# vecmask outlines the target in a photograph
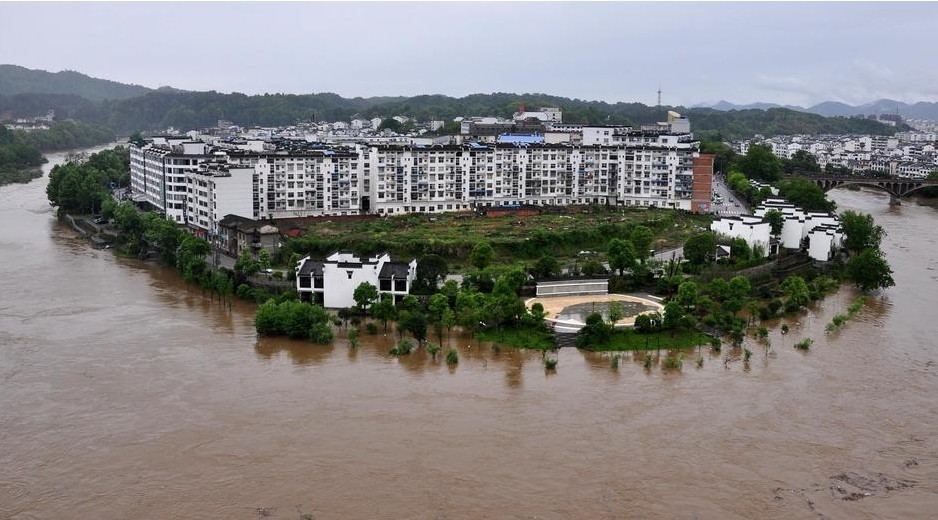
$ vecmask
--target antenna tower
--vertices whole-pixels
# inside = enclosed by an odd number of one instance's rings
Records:
[[[661,94],[662,92],[660,86],[659,87],[657,91],[657,106],[659,110],[661,107]]]

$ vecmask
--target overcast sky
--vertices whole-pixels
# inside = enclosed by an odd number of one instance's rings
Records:
[[[192,90],[307,93],[334,92],[344,96],[443,94],[458,96],[483,92],[541,92],[584,99],[653,103],[660,84],[663,104],[687,104],[724,99],[738,103],[761,101],[806,105],[829,99],[857,104],[884,97],[906,101],[938,101],[938,3],[800,3],[790,4],[724,3],[261,3],[17,3],[0,3],[0,62],[53,71],[72,69],[97,77],[154,87],[165,85]]]

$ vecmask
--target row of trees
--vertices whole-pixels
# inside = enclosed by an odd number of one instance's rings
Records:
[[[129,181],[129,151],[122,147],[98,152],[87,157],[77,156],[65,163],[55,166],[50,173],[49,182],[46,188],[47,197],[50,203],[66,212],[87,213],[107,212],[109,215],[114,211],[116,204],[110,194],[110,187],[126,185]]]
[[[895,285],[891,269],[881,249],[881,243],[886,234],[885,230],[874,222],[872,215],[849,210],[842,213],[840,217],[845,236],[844,246],[850,255],[845,272],[847,277],[862,291],[870,291]]]
[[[25,171],[25,170],[38,167],[45,161],[38,148],[16,141],[14,132],[7,129],[4,125],[0,124],[0,185],[16,182],[27,182],[40,174],[37,170]]]

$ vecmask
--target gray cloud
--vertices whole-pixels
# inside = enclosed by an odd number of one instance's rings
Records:
[[[100,3],[96,4],[0,3],[0,61],[49,70],[71,69],[118,81],[201,90],[298,93],[332,91],[347,96],[442,94],[457,95],[489,91],[542,92],[581,98],[652,103],[659,84],[666,104],[692,104],[701,100],[762,101],[807,105],[830,99],[860,104],[883,96],[905,101],[938,100],[938,74],[935,70],[933,34],[938,24],[938,5],[931,3],[549,3]]]

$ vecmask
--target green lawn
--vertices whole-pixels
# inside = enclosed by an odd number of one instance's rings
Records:
[[[668,349],[678,349],[693,348],[699,345],[709,345],[709,338],[697,331],[665,331],[642,334],[637,332],[633,329],[618,329],[612,334],[609,344],[592,349],[598,351],[647,350]]]
[[[556,347],[551,334],[544,330],[523,328],[513,329],[506,328],[501,330],[492,329],[480,332],[476,334],[476,338],[483,341],[490,341],[500,346],[523,349],[548,350]]]
[[[700,228],[708,228],[712,218],[708,215],[697,215],[683,211],[659,209],[609,209],[602,207],[568,207],[565,214],[544,214],[533,216],[506,216],[490,218],[465,214],[411,215],[352,221],[320,221],[310,224],[297,220],[296,224],[308,230],[308,235],[292,240],[297,249],[316,254],[323,254],[360,247],[389,251],[396,256],[421,256],[428,253],[438,254],[446,258],[452,268],[465,264],[473,245],[480,240],[487,240],[496,251],[495,263],[514,263],[520,260],[535,260],[543,254],[550,254],[562,261],[576,257],[578,252],[584,250],[604,252],[610,239],[615,237],[626,238],[633,225],[643,225],[651,229],[655,235],[654,250],[680,245]]]

